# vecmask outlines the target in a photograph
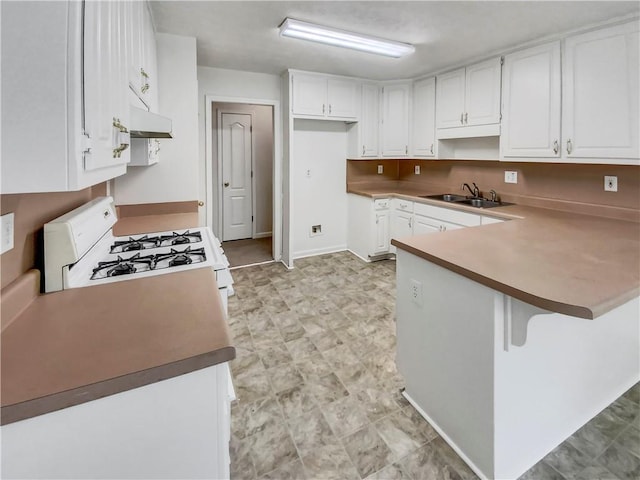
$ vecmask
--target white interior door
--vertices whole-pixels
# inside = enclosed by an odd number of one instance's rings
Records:
[[[221,113],[222,173],[223,205],[223,241],[252,238],[252,231],[253,212],[252,205],[252,135],[251,114],[239,114]]]

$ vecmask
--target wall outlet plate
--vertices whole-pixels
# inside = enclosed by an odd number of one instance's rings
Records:
[[[415,165],[414,168],[414,174],[419,175],[420,173],[420,165]]]
[[[604,176],[604,190],[607,191],[616,192],[618,191],[618,187],[617,176]]]
[[[9,213],[0,217],[0,254],[4,253],[14,248],[14,213]]]
[[[518,183],[518,178],[517,171],[505,171],[504,180],[505,183],[509,183],[516,184]]]
[[[383,174],[383,165],[379,164],[381,165],[377,165],[377,173],[379,174]]]

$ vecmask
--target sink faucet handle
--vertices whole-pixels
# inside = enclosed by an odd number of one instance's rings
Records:
[[[497,201],[498,196],[496,191],[492,189],[491,191],[490,189],[491,200],[495,202]]]

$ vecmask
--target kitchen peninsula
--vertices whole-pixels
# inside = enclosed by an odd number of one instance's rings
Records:
[[[389,184],[349,184],[348,189],[354,197],[397,199],[417,205],[438,205],[461,211],[500,217],[503,222],[429,234],[395,238],[390,242],[397,248],[397,365],[406,382],[405,396],[481,478],[517,478],[640,379],[640,271],[640,223],[533,206],[513,205],[488,210],[454,206],[419,196],[438,192],[431,186]]]

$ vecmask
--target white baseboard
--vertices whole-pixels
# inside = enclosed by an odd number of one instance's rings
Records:
[[[358,254],[354,251],[349,249],[346,250],[348,251],[363,261],[368,263],[372,262],[370,260],[363,257]]]
[[[429,423],[443,439],[461,458],[481,480],[490,480],[464,453],[443,430],[439,427],[437,423],[430,418],[424,411],[408,394],[405,389],[402,394],[417,411],[422,417],[426,419]]]
[[[325,254],[340,252],[348,250],[346,245],[338,245],[340,246],[325,247],[325,248],[295,252],[293,255],[293,260],[297,259],[314,256]]]
[[[272,232],[263,232],[259,233],[256,233],[253,238],[256,239],[264,238],[268,237],[272,237]]]

